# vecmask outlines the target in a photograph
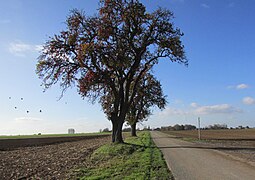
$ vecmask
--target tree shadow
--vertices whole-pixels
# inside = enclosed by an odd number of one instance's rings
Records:
[[[172,138],[178,138],[176,139],[181,138],[182,138],[184,137],[171,136],[164,136],[162,137],[154,137],[151,139],[159,139]]]
[[[255,148],[251,147],[226,147],[218,146],[214,147],[206,146],[160,146],[157,148],[164,149],[181,149],[179,148],[184,149],[182,148],[191,149],[205,149],[220,150],[246,150],[255,151]]]
[[[189,146],[191,145],[184,146],[186,145],[180,146],[155,146],[151,145],[153,146],[139,145],[130,143],[126,143],[124,144],[135,146],[133,147],[142,148],[151,148],[168,149],[184,149],[182,148],[191,149],[204,149],[221,150],[244,150],[255,151],[255,147],[229,147],[217,146],[211,147],[213,146],[203,146],[195,145]]]
[[[212,141],[231,141],[229,142],[234,141],[239,141],[237,142],[242,141],[255,141],[255,139],[253,138],[235,138],[237,139],[233,138],[206,138],[208,139],[204,138],[201,138],[201,140]],[[172,136],[169,138],[180,139],[190,138],[193,139],[198,139],[198,137],[190,137],[176,136]],[[153,139],[168,138],[170,137],[155,137],[157,138],[153,138]]]

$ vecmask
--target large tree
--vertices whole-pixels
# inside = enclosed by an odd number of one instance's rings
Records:
[[[67,29],[52,37],[45,43],[44,48],[38,59],[37,69],[37,73],[43,80],[43,84],[46,89],[59,81],[63,93],[69,87],[76,84],[78,85],[78,90],[82,97],[86,97],[93,101],[99,100],[107,104],[107,97],[111,96],[113,99],[108,110],[109,117],[112,123],[112,142],[123,142],[122,133],[122,127],[130,107],[136,94],[139,81],[143,78],[146,73],[150,72],[153,66],[162,58],[187,65],[183,46],[180,39],[183,34],[179,29],[174,27],[172,22],[173,14],[168,10],[160,8],[151,13],[147,12],[145,6],[137,0],[101,0],[98,16],[87,16],[82,12],[74,9],[66,20]]]

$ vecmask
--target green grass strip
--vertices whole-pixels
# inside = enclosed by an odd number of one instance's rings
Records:
[[[76,170],[76,175],[77,179],[86,180],[113,179],[119,180],[132,179],[142,180],[143,179],[173,179],[171,174],[168,169],[161,152],[155,145],[152,140],[149,132],[139,132],[137,137],[129,137],[125,139],[126,144],[107,144],[101,147],[94,152],[90,159],[90,166]]]

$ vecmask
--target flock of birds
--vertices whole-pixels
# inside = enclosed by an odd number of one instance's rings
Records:
[[[22,97],[19,99],[22,101],[25,99]],[[15,105],[14,109],[18,109],[17,105],[16,107]],[[42,110],[40,108],[39,112],[42,113]],[[29,113],[31,111],[27,110],[26,113]],[[11,98],[13,97],[9,97],[9,100],[13,99]]]
[[[23,101],[25,99],[22,97],[21,96],[20,101]],[[42,109],[39,109],[39,113],[42,113],[43,112]],[[16,106],[14,106],[14,109],[17,110],[19,108]],[[26,113],[30,113],[30,111],[28,110],[26,110]],[[13,98],[10,96],[9,99],[10,100]],[[67,105],[67,102],[64,103]]]

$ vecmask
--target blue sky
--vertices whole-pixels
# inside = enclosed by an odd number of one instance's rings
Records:
[[[170,62],[166,59],[161,59],[160,63],[154,67],[155,74],[161,82],[169,103],[164,111],[155,110],[149,120],[138,126],[145,126],[157,127],[177,124],[192,124],[197,125],[197,117],[201,117],[202,126],[218,123],[225,123],[229,126],[255,126],[255,84],[254,80],[255,54],[255,24],[254,20],[255,14],[255,1],[251,0],[165,0],[157,1],[141,0],[150,12],[159,6],[170,9],[175,15],[174,24],[184,32],[183,42],[189,62],[188,67]],[[0,95],[0,134],[21,134],[48,133],[66,133],[68,128],[73,128],[78,132],[94,132],[106,127],[111,128],[111,124],[105,117],[98,104],[93,105],[81,99],[75,88],[68,90],[64,97],[58,101],[60,90],[58,86],[54,86],[44,93],[40,81],[34,72],[40,47],[49,37],[65,28],[65,20],[70,10],[74,8],[83,9],[89,15],[95,14],[98,7],[98,2],[93,0],[78,0],[74,1],[68,0],[46,0],[42,1],[26,0],[10,0],[1,2],[0,9],[0,63],[0,78],[1,82]]]

